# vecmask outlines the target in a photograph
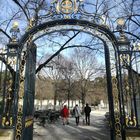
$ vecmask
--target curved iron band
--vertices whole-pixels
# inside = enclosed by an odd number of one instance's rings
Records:
[[[48,28],[48,29],[52,27],[54,27],[60,25],[65,25],[63,26],[70,25],[74,25],[78,26],[78,25],[80,26],[89,28],[94,30],[97,31],[102,34],[107,38],[109,39],[112,44],[112,45],[114,48],[116,58],[117,58],[118,46],[119,44],[115,36],[112,31],[105,26],[103,25],[99,25],[88,21],[75,19],[63,19],[59,20],[56,20],[47,22],[33,27],[23,35],[21,39],[19,40],[19,44],[18,44],[20,48],[20,50],[19,55],[20,55],[23,49],[24,45],[28,40],[30,37],[34,35],[40,31],[44,30]],[[109,60],[108,62],[109,58],[109,49],[106,43],[106,40],[103,38],[99,36],[94,34],[94,33],[92,34],[92,32],[88,31],[86,32],[89,33],[90,33],[94,36],[98,37],[104,44],[107,55],[106,53],[106,56],[107,61],[106,64],[107,62],[110,68]],[[110,71],[108,74],[108,79],[110,79],[111,78]],[[117,134],[120,135],[120,129],[118,129]],[[113,134],[111,136],[113,139],[114,135],[114,133],[111,129],[111,131]],[[78,29],[77,29],[77,31],[83,31]],[[109,81],[110,83],[112,82],[110,81]],[[110,86],[107,87],[110,88]],[[46,33],[47,35],[47,30]],[[57,31],[56,29],[55,31]],[[84,30],[83,32],[85,32]]]
[[[71,19],[60,19],[62,20],[57,20],[46,22],[36,26],[32,27],[29,31],[25,33],[19,41],[19,45],[22,52],[23,46],[26,42],[30,36],[35,34],[39,31],[43,30],[47,28],[53,27],[57,25],[79,25],[85,27],[85,26],[90,28],[95,29],[106,36],[112,43],[114,47],[115,51],[117,49],[118,51],[118,42],[115,36],[112,32],[112,31],[107,28],[103,25],[99,25],[88,21],[83,20]]]

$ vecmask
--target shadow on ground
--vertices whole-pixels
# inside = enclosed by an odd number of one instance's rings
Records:
[[[83,125],[82,120],[80,120],[80,122],[79,126],[76,126],[75,122],[75,118],[70,118],[69,120],[70,124],[68,125],[62,125],[62,120],[60,119],[54,123],[47,124],[47,122],[45,126],[46,127],[44,127],[37,125],[37,123],[34,124],[34,139],[32,140],[110,140],[110,136],[109,129],[105,123],[104,119],[104,115],[93,114],[92,116],[91,114],[91,125],[89,126]]]

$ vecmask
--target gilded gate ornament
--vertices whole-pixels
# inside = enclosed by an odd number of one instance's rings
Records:
[[[134,86],[134,80],[135,82],[134,78],[135,80],[134,76],[135,77],[132,72],[132,70],[130,66],[131,60],[130,54],[122,54],[120,55],[121,65],[123,69],[123,75],[122,79],[123,85],[122,87],[123,91],[123,96],[125,104],[124,109],[125,107],[125,126],[129,128],[129,127],[133,128],[131,127],[135,127],[137,126],[136,113],[134,107],[134,99],[133,101],[134,95],[136,91],[133,91],[135,90],[133,89],[138,87]],[[133,76],[133,80],[132,78]],[[136,82],[138,82],[137,80]]]
[[[24,70],[26,62],[27,52],[27,50],[25,50],[24,52],[23,50],[22,57],[20,64],[20,78],[19,93],[19,97],[18,101],[19,99],[18,108],[17,119],[16,130],[16,134],[15,138],[16,140],[20,140],[22,135],[23,127],[24,127],[23,120],[24,119],[23,116],[24,118],[23,113],[23,109],[24,93],[24,87],[25,81]],[[30,46],[32,42],[32,36],[30,36],[27,42],[27,46]],[[25,127],[30,126],[32,123],[33,125],[33,118],[32,121],[27,122],[29,123],[25,123]]]
[[[27,58],[28,54],[28,48],[24,48],[26,49],[22,52],[22,56],[20,64],[20,82],[19,97],[18,111],[17,120],[16,129],[16,133],[15,140],[21,140],[23,135],[24,135],[24,131],[23,131],[24,129],[33,125],[33,116],[28,117],[26,116],[25,118],[25,104],[24,104],[26,99],[25,96],[26,96],[25,93],[26,95],[25,89],[24,91],[26,85],[25,83],[26,71],[25,73],[26,69],[25,71],[27,60],[28,62]],[[32,36],[33,38],[32,34],[31,37],[30,35],[26,43],[26,47],[29,47],[33,45],[31,45],[32,43]]]
[[[28,31],[29,30],[35,25],[35,19],[33,18],[32,17],[29,21],[28,25],[26,30]]]
[[[119,101],[118,92],[118,86],[117,88],[118,81],[116,77],[114,77],[112,78],[113,88],[113,96],[114,100],[113,98],[114,102],[114,110],[115,124],[114,123],[115,127],[115,130],[116,136],[121,137],[122,137],[121,134],[121,129],[120,114],[119,103],[120,105]]]
[[[89,21],[93,23],[97,23],[103,25],[104,25],[104,27],[108,28],[108,27],[105,22],[106,18],[104,15],[100,16],[102,15],[93,12],[93,13],[88,12],[88,10],[86,10],[85,5],[86,7],[86,3],[84,3],[84,0],[52,0],[51,3],[51,5],[48,11],[47,10],[46,21],[53,21],[55,19],[81,19]]]
[[[13,122],[13,121],[12,117],[8,118],[8,116],[6,116],[2,118],[2,124],[3,128],[5,126],[12,126]]]
[[[137,122],[136,121],[136,117],[135,116],[131,117],[127,116],[126,119],[126,126],[129,127],[136,127]]]
[[[61,13],[66,14],[66,15],[71,14],[78,11],[77,1],[75,0],[62,0],[58,1],[54,1],[56,2],[56,9],[57,13]],[[67,15],[66,17],[68,17]]]
[[[131,96],[132,92],[132,88],[128,87],[130,86],[128,82],[125,82],[125,90],[127,94],[125,95],[127,100],[127,104],[126,102],[127,106],[130,106],[128,107],[127,108],[127,113],[125,118],[125,122],[127,127],[136,127],[137,123],[136,117],[134,111],[131,110],[134,110],[130,107],[132,106],[128,104],[132,104],[132,101],[131,101],[133,97],[131,97],[132,95]]]
[[[5,91],[6,91],[5,97],[4,114],[2,118],[2,126],[6,126],[4,127],[8,126],[12,126],[13,122],[13,117],[12,119],[11,111],[13,100],[13,95],[14,97],[13,92],[13,86],[12,88],[13,84],[13,81],[10,79],[6,79],[5,85],[6,85]]]
[[[23,104],[24,90],[24,67],[26,60],[26,52],[23,52],[22,61],[21,59],[20,68],[20,81],[19,85],[20,83],[19,87],[19,91],[18,104],[17,120],[16,127],[16,131],[15,140],[20,140],[21,138],[22,132],[23,122],[22,124],[23,110]]]
[[[73,12],[73,4],[71,0],[63,0],[60,5],[61,10],[64,14],[68,14]]]

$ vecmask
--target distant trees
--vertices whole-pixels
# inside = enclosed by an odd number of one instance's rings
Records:
[[[106,104],[108,101],[107,95],[108,97],[107,92],[107,85],[106,76],[102,76],[104,77],[96,77],[93,82],[92,85],[93,83],[94,91],[93,89],[94,93],[94,97],[95,96],[93,100],[92,99],[93,104],[98,104],[100,100],[103,100]]]
[[[102,70],[104,66],[98,62],[98,61],[95,56],[96,55],[94,51],[90,51],[89,49],[79,48],[75,48],[75,50],[73,54],[72,59],[74,63],[75,73],[75,77],[79,86],[78,87],[80,88],[78,88],[80,95],[83,107],[84,107],[86,99],[87,94],[89,90],[91,87],[91,80],[92,82],[95,78],[96,77],[100,74],[100,77],[103,73],[104,74]]]
[[[56,100],[60,100],[58,101],[64,100],[68,100],[68,107],[69,105],[69,100],[75,100],[73,99],[81,100],[82,102],[83,108],[84,106],[86,101],[94,104],[94,103],[99,95],[98,100],[103,99],[104,99],[105,93],[107,93],[102,90],[98,90],[101,89],[101,85],[95,87],[94,82],[95,79],[96,81],[96,77],[101,77],[101,80],[104,74],[104,65],[99,63],[95,57],[95,53],[94,50],[89,53],[89,50],[85,49],[75,48],[72,55],[71,54],[72,60],[71,58],[67,58],[64,56],[60,55],[51,61],[50,62],[46,67],[41,70],[41,72],[46,78],[46,80],[48,76],[52,82],[53,88],[52,94],[54,95],[54,104],[56,104]],[[98,85],[101,82],[103,81],[98,81]],[[90,99],[89,96],[91,96],[92,97]],[[104,82],[104,86],[106,86],[105,84]],[[94,98],[92,98],[93,95]],[[52,68],[49,67],[51,66]],[[96,93],[97,95],[94,94]]]
[[[55,99],[54,98],[55,92],[56,88],[55,90],[53,83],[53,80],[49,79],[46,78],[46,79],[42,81],[39,79],[36,80],[36,99],[42,100],[47,99],[54,99],[54,100],[55,101],[57,100],[61,103],[59,104],[64,104],[68,99],[69,98],[69,100],[77,100],[81,101],[82,100],[81,93],[81,88],[79,83],[81,82],[77,81],[73,81],[72,83],[69,97],[68,98],[68,92],[69,88],[67,86],[68,83],[64,80],[61,80],[57,86],[57,91],[56,99]],[[92,105],[98,105],[100,102],[100,100],[103,100],[106,104],[108,99],[107,100],[106,82],[106,78],[104,77],[97,77],[92,81],[89,80],[88,83],[87,91],[84,97],[85,100],[83,101],[87,102]]]

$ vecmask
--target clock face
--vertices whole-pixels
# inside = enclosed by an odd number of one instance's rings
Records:
[[[61,11],[65,14],[69,14],[73,12],[73,2],[70,0],[63,0],[61,3]]]

